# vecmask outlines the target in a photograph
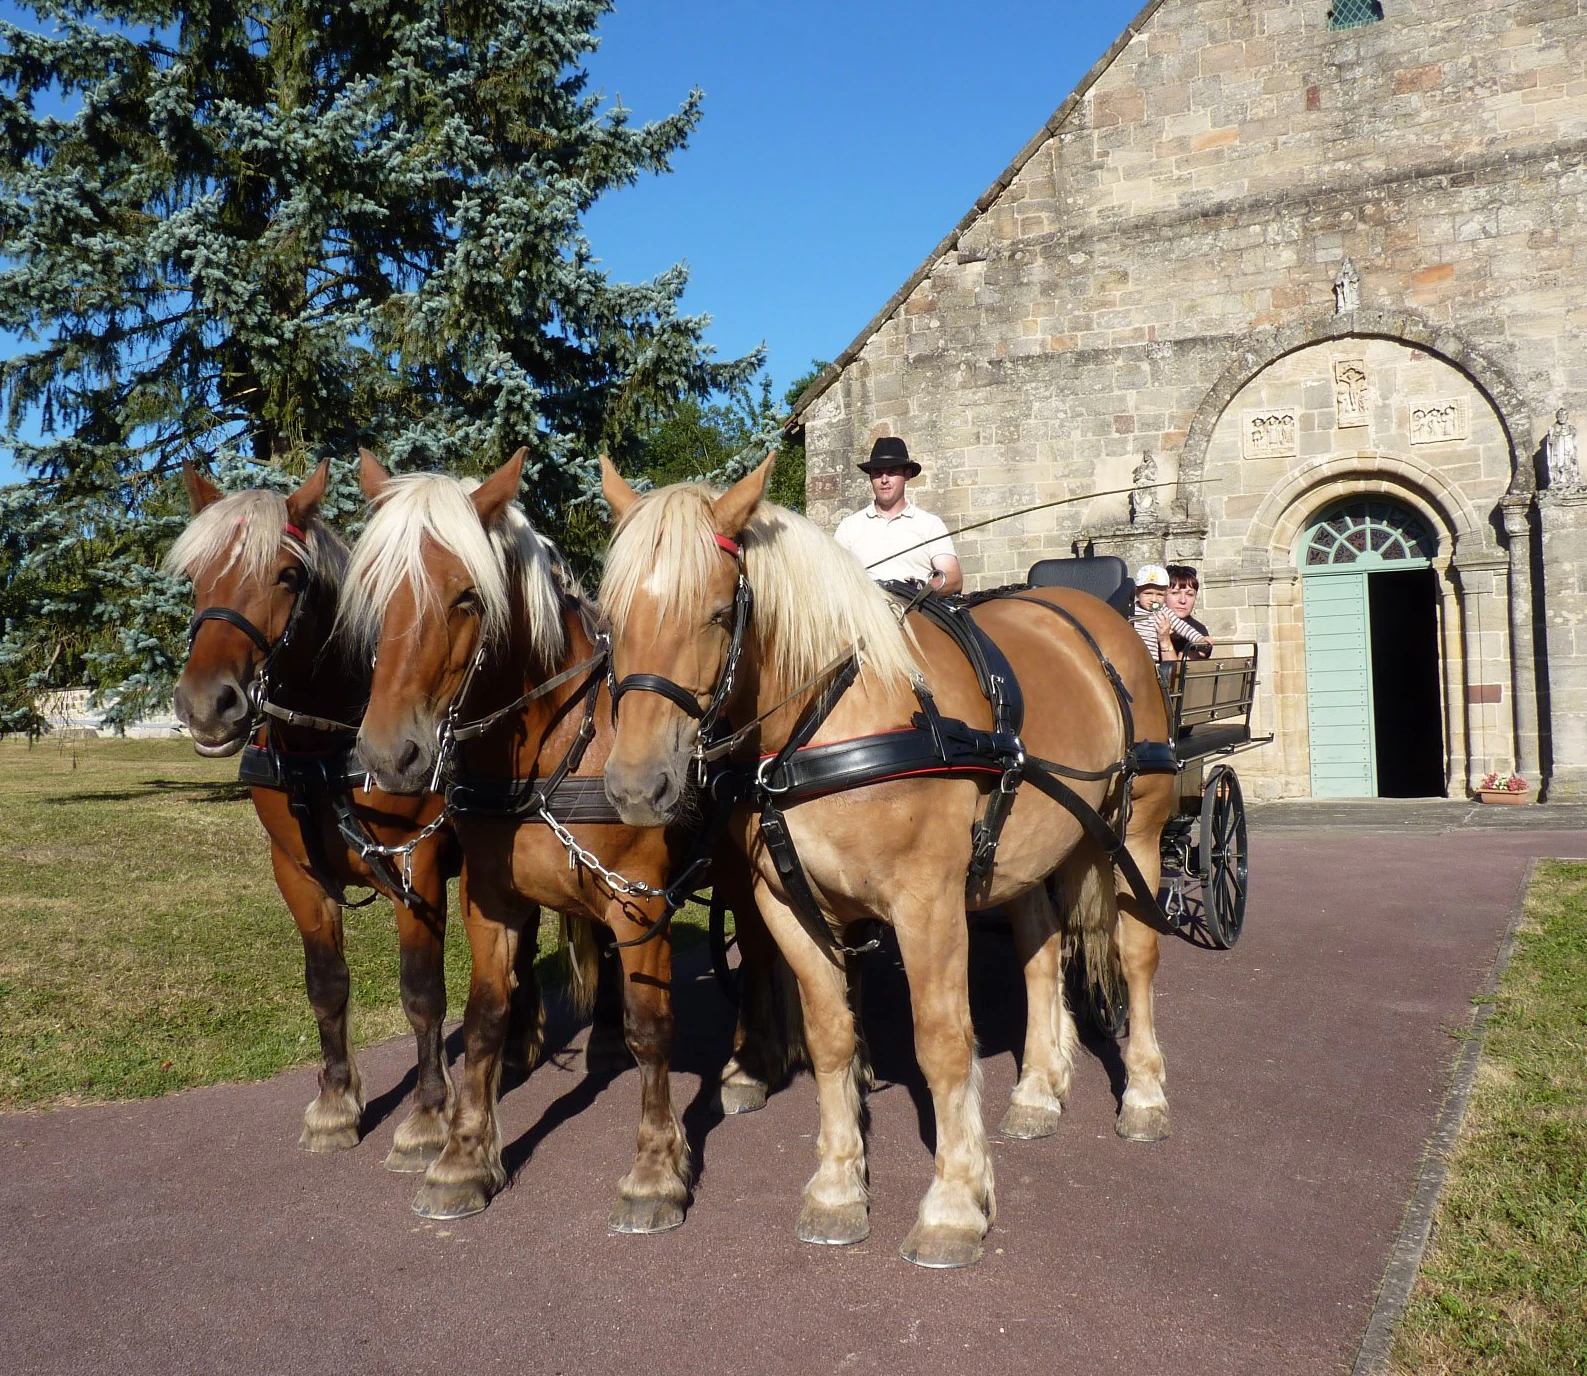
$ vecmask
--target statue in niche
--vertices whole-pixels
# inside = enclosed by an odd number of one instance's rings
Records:
[[[1132,476],[1133,490],[1130,495],[1130,520],[1132,524],[1141,524],[1156,516],[1158,506],[1155,485],[1158,480],[1158,470],[1155,460],[1150,453],[1143,453],[1141,462],[1134,470]]]
[[[1352,259],[1345,258],[1334,284],[1334,290],[1336,301],[1336,314],[1340,315],[1355,311],[1360,305],[1360,274]]]
[[[1336,425],[1341,428],[1363,426],[1368,424],[1367,403],[1367,375],[1361,360],[1346,360],[1335,364],[1336,391]]]
[[[1581,486],[1581,478],[1577,432],[1575,427],[1569,423],[1567,408],[1562,407],[1557,410],[1556,418],[1545,439],[1545,450],[1549,488],[1577,488]]]

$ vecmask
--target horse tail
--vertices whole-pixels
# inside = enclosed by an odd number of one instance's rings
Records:
[[[1084,839],[1057,871],[1054,897],[1062,933],[1065,965],[1077,955],[1082,959],[1086,983],[1102,997],[1104,1007],[1112,1004],[1118,997],[1122,982],[1116,935],[1119,913],[1114,868],[1105,854],[1092,842]]]
[[[578,1014],[582,1017],[591,1016],[595,1006],[601,950],[599,939],[591,923],[582,919],[573,920],[564,914],[560,915],[560,942],[567,955],[569,970],[569,988]]]

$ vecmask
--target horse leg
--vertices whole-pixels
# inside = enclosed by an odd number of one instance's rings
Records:
[[[864,1240],[870,1230],[855,1023],[848,1001],[844,966],[832,942],[818,943],[791,908],[774,897],[764,883],[757,879],[754,896],[768,928],[797,980],[805,1027],[805,1041],[816,1084],[820,1117],[817,1170],[805,1187],[795,1235],[803,1242],[826,1245],[846,1245]]]
[[[719,1094],[723,1114],[747,1113],[764,1108],[768,1095],[806,1055],[799,1017],[797,986],[746,886],[732,905],[741,960],[739,1010],[732,1056],[722,1070]]]
[[[1168,1104],[1165,1091],[1166,1067],[1155,1033],[1153,984],[1160,957],[1158,929],[1144,920],[1138,901],[1120,878],[1116,889],[1119,914],[1117,929],[1120,965],[1129,995],[1129,1034],[1123,1057],[1128,1078],[1115,1127],[1119,1136],[1133,1141],[1154,1141],[1166,1138],[1170,1132]],[[1157,836],[1130,835],[1126,843],[1150,890],[1156,892],[1160,875],[1160,848]]]
[[[1015,946],[1024,971],[1027,997],[1027,1029],[1021,1063],[1021,1074],[1000,1127],[1002,1135],[1026,1140],[1055,1134],[1070,1089],[1077,1032],[1065,1000],[1061,955],[1062,941],[1045,883],[1006,905],[1012,924]]]
[[[594,1075],[616,1075],[634,1065],[634,1057],[629,1048],[625,1026],[625,966],[610,929],[579,919],[569,919],[572,934],[583,933],[595,946],[595,972],[592,1009],[593,1021],[585,1051],[585,1072]]]
[[[532,910],[508,894],[495,895],[501,914],[487,913],[474,902],[469,874],[466,868],[459,885],[462,912],[471,950],[472,974],[464,1021],[465,1055],[462,1079],[447,1139],[440,1155],[430,1165],[412,1206],[415,1212],[426,1218],[453,1219],[480,1212],[506,1183],[496,1108],[518,956],[528,914]]]
[[[937,1135],[934,1179],[921,1204],[917,1220],[900,1249],[906,1260],[931,1268],[966,1266],[981,1259],[983,1239],[996,1212],[993,1174],[980,1107],[980,1076],[969,1009],[967,926],[962,908],[920,913],[917,919],[898,922],[897,931],[913,1008],[916,1057],[933,1096]]]
[[[391,1149],[382,1165],[398,1174],[422,1172],[444,1147],[454,1100],[453,1088],[443,1052],[443,1026],[446,1009],[444,954],[446,879],[433,862],[414,868],[415,904],[394,901],[399,936],[401,993],[404,1011],[414,1031],[417,1045],[417,1079],[413,1109],[396,1131]]]
[[[619,1185],[619,1197],[609,1217],[609,1228],[619,1233],[652,1233],[670,1230],[682,1224],[689,1190],[689,1166],[686,1140],[671,1099],[669,1073],[674,1037],[671,985],[672,958],[670,933],[639,945],[620,948],[624,1028],[627,1045],[639,1067],[641,1088],[641,1117],[635,1163]],[[607,913],[614,930],[629,940],[649,930],[626,917],[623,903],[613,902]]]
[[[514,975],[503,1059],[504,1068],[510,1072],[527,1076],[538,1062],[544,1045],[545,1011],[535,966],[539,951],[540,910],[537,904],[524,907],[524,923],[516,949],[513,970]]]
[[[345,960],[341,908],[291,855],[272,843],[271,858],[276,881],[298,927],[304,948],[306,993],[318,1027],[322,1053],[318,1095],[307,1107],[298,1146],[313,1153],[350,1149],[358,1144],[364,1103],[361,1082],[352,1048],[348,1025],[349,973]]]

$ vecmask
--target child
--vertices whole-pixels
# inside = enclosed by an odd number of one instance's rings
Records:
[[[1166,596],[1166,605],[1169,611],[1207,639],[1205,645],[1193,646],[1176,633],[1171,640],[1175,658],[1203,659],[1211,657],[1213,644],[1206,627],[1192,615],[1199,597],[1199,577],[1195,567],[1182,564],[1167,565],[1170,586]]]
[[[1210,639],[1171,611],[1164,603],[1171,583],[1168,572],[1162,565],[1146,564],[1136,571],[1136,609],[1131,622],[1156,663],[1171,662],[1179,657],[1173,647],[1173,640],[1180,637],[1190,647],[1211,646]]]

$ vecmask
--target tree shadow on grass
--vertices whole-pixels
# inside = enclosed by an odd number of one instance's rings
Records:
[[[46,796],[39,801],[48,805],[65,806],[91,802],[134,802],[170,797],[197,803],[231,803],[247,801],[250,796],[249,786],[240,782],[186,781],[151,779],[140,788],[115,791],[86,791],[65,795]]]

